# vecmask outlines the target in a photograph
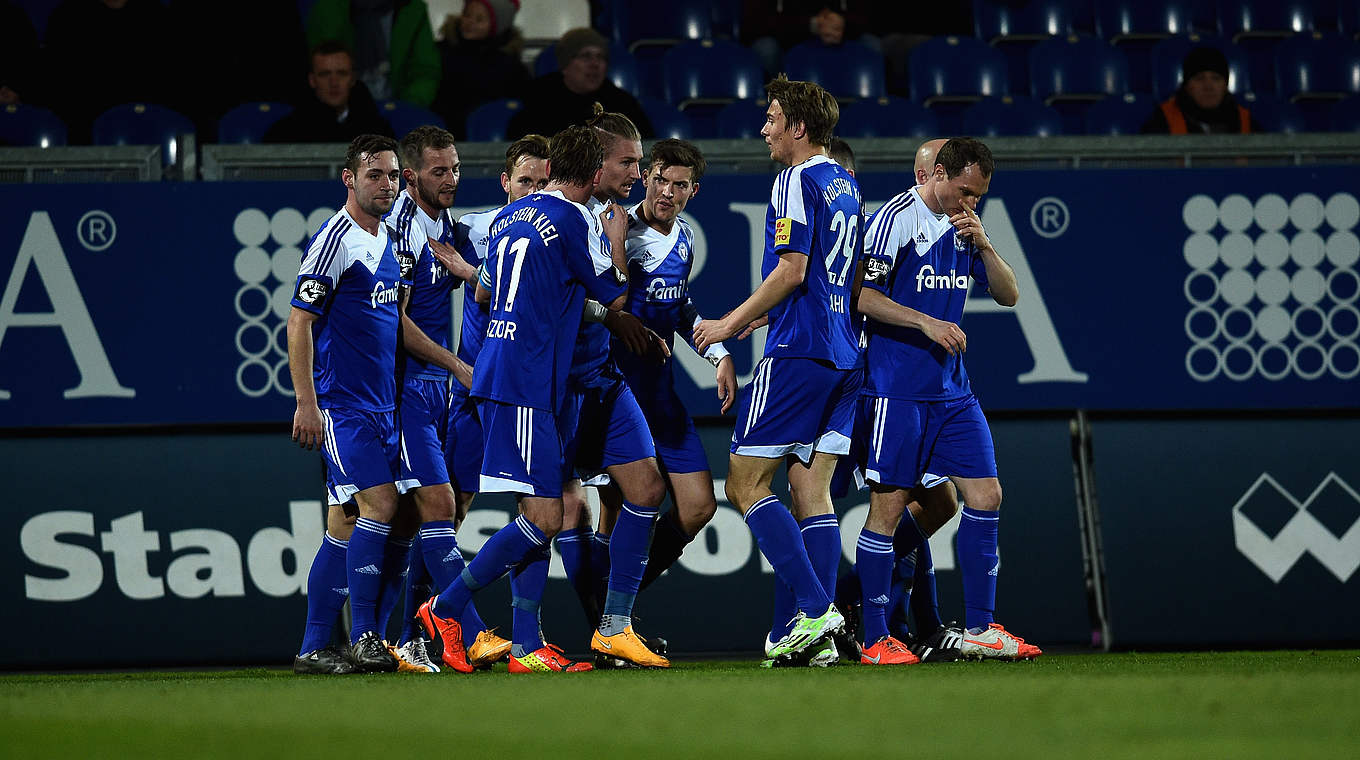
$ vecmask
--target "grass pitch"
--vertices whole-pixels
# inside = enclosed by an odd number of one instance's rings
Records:
[[[986,757],[1342,757],[1360,754],[1360,650],[1045,656],[1032,663],[962,663],[893,669],[844,665],[826,670],[791,669],[759,670],[754,661],[680,662],[670,671],[614,671],[565,676],[510,676],[504,672],[429,676],[298,677],[281,670],[0,675],[0,757],[387,758],[400,757],[565,759],[688,758],[743,760],[747,758]]]

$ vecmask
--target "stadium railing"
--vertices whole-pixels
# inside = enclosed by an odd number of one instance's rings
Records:
[[[162,177],[161,146],[81,146],[42,148],[32,147],[14,147],[0,148],[0,183],[40,183],[44,184],[101,182],[160,181]]]

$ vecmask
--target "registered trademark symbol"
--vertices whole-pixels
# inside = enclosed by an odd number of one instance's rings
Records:
[[[117,230],[116,225],[111,215],[101,210],[91,210],[84,214],[77,223],[77,233],[79,241],[83,247],[92,252],[99,252],[108,249],[116,239]]]
[[[1066,230],[1070,221],[1070,215],[1067,207],[1064,202],[1055,197],[1050,196],[1039,199],[1031,209],[1030,219],[1033,230],[1042,237],[1051,239],[1061,236]]]

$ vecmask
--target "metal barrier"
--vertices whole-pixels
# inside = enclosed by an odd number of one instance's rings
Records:
[[[158,181],[162,179],[161,146],[75,146],[46,148],[0,148],[0,183],[42,183],[49,184],[68,183]]]

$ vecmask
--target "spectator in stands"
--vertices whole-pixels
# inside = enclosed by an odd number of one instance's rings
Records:
[[[450,16],[443,29],[444,41],[440,46],[443,69],[441,88],[433,106],[459,140],[466,138],[465,123],[467,115],[478,106],[496,99],[521,97],[531,77],[520,56],[525,42],[513,24],[518,8],[518,0],[466,0],[461,16]]]
[[[524,107],[509,121],[507,138],[514,139],[530,133],[553,134],[568,126],[582,124],[594,116],[593,104],[599,102],[606,112],[622,113],[631,119],[643,137],[654,137],[653,127],[637,100],[607,79],[608,43],[603,36],[588,27],[567,31],[555,46],[559,71],[536,78],[530,84],[524,96]]]
[[[26,12],[8,0],[0,1],[0,29],[5,29],[5,44],[0,47],[0,106],[26,102],[30,103],[39,99],[36,78],[42,67],[39,61],[39,47],[35,30]]]
[[[157,0],[66,0],[50,14],[46,31],[47,60],[51,79],[52,107],[66,120],[72,144],[89,143],[94,118],[112,106],[133,102],[143,102],[167,105],[178,90],[178,78],[184,63],[166,59],[164,52],[167,42],[173,39],[167,9]]]
[[[1190,50],[1182,64],[1182,83],[1173,96],[1158,106],[1141,128],[1142,133],[1173,134],[1243,134],[1263,131],[1247,109],[1234,99],[1227,87],[1229,70],[1227,59],[1221,51],[1209,46],[1202,46]]]
[[[396,99],[428,108],[434,101],[441,78],[439,55],[435,45],[424,0],[317,0],[307,17],[307,44],[315,46],[326,40],[337,40],[354,52],[353,59],[357,77],[377,100]]]
[[[270,127],[262,141],[270,143],[347,142],[362,134],[394,135],[390,126],[380,114],[376,104],[363,83],[357,81],[351,55],[340,42],[331,41],[321,43],[311,53],[311,70],[307,79],[313,93],[289,114]]]

